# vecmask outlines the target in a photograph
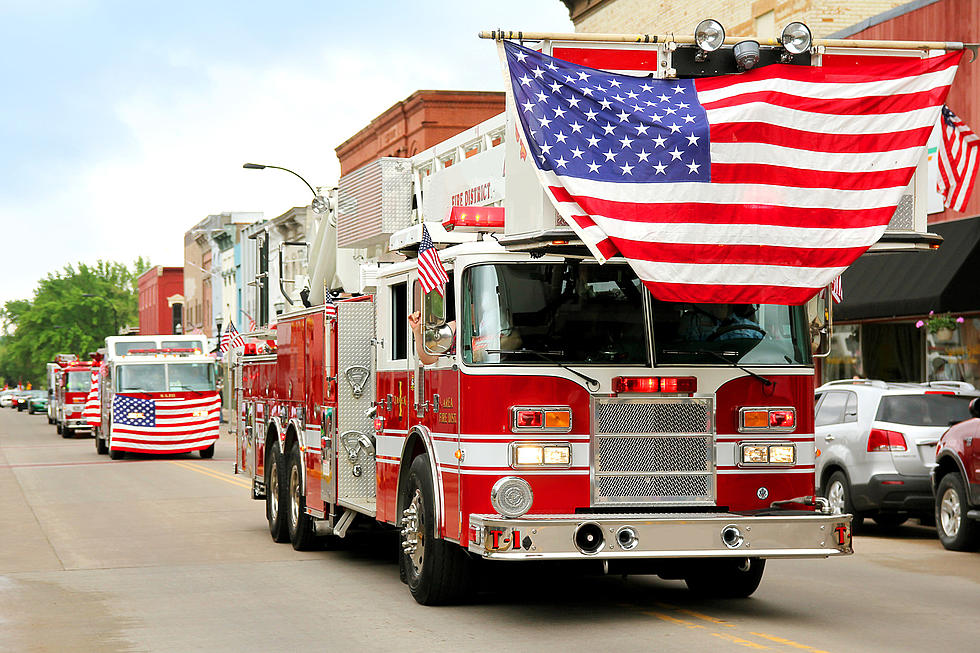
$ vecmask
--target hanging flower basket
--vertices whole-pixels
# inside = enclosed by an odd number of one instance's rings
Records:
[[[924,320],[920,320],[916,322],[916,327],[921,329],[925,328],[929,333],[934,335],[936,340],[940,342],[948,342],[952,340],[957,326],[965,321],[963,317],[954,317],[949,313],[936,314],[931,310],[929,316]]]

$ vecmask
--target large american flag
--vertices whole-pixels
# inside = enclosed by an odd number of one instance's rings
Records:
[[[99,391],[99,367],[94,367],[92,371],[92,380],[90,388],[83,411],[83,417],[90,428],[96,428],[100,427],[101,411]]]
[[[941,127],[943,146],[939,151],[939,164],[940,178],[938,182],[939,191],[943,194],[945,206],[960,212],[964,211],[973,189],[977,173],[978,159],[980,152],[980,138],[958,117],[945,105],[942,109],[942,118]]]
[[[925,59],[904,59],[852,68],[828,68],[774,64],[741,74],[695,79],[663,80],[606,72],[560,60],[506,41],[502,52],[510,78],[508,93],[539,178],[559,213],[600,261],[622,254],[656,297],[667,301],[801,304],[825,287],[882,235],[913,173],[954,76],[961,52]]]
[[[444,287],[448,280],[448,276],[426,226],[423,222],[422,229],[422,236],[418,251],[417,265],[420,284],[423,292],[427,293],[435,289],[442,295],[444,291]]]
[[[218,440],[220,423],[220,398],[217,392],[212,391],[172,398],[148,398],[119,394],[114,395],[112,401],[111,447],[125,451],[168,453],[188,452],[206,448]]]

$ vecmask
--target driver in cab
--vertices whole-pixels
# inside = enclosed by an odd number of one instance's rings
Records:
[[[689,341],[719,341],[739,339],[761,339],[765,333],[756,320],[756,306],[751,304],[693,304],[692,308],[682,313],[679,329],[680,335]]]

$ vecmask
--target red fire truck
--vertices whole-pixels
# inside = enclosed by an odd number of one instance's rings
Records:
[[[47,389],[49,401],[48,406],[48,424],[58,424],[60,412],[59,414],[60,405],[57,390],[60,380],[60,372],[69,362],[76,361],[78,357],[73,354],[61,353],[56,355],[53,362],[46,363],[46,373]]]
[[[284,312],[273,332],[258,330],[250,335],[275,347],[247,348],[235,365],[238,447],[236,471],[251,477],[253,498],[264,500],[272,539],[304,550],[318,538],[336,540],[361,523],[400,529],[400,573],[420,604],[449,603],[467,592],[474,564],[536,560],[593,561],[607,573],[651,573],[685,581],[693,590],[723,597],[745,597],[757,588],[769,558],[824,558],[851,554],[850,515],[832,514],[825,500],[814,496],[813,334],[826,345],[830,310],[824,299],[807,306],[751,305],[759,340],[729,327],[699,341],[687,331],[737,307],[656,301],[622,258],[598,265],[572,229],[561,221],[512,140],[516,128],[510,110],[409,159],[383,159],[342,177],[330,217],[313,240],[309,275],[319,304]],[[607,61],[632,55],[628,68],[661,77],[729,73],[723,61],[701,58],[692,40],[647,37],[647,43],[616,43],[523,34],[544,51],[584,49]],[[421,293],[416,259],[424,223],[449,275],[444,292]],[[793,61],[816,66],[828,54],[919,56],[923,50],[879,43],[859,48],[847,43],[815,47]],[[902,231],[890,230],[882,248],[919,247],[929,242],[921,205]],[[407,319],[420,311],[429,366],[421,362]],[[780,46],[762,44],[763,62],[784,58]],[[336,292],[324,304],[324,287]]]
[[[56,411],[56,430],[64,438],[70,438],[77,433],[90,434],[91,430],[83,416],[85,402],[90,390],[92,378],[92,362],[75,360],[65,363],[58,373],[55,394],[57,406]]]
[[[170,454],[198,451],[202,458],[211,458],[219,435],[220,415],[220,398],[217,390],[214,359],[201,351],[202,343],[178,340],[179,336],[168,337],[176,347],[160,347],[162,337],[164,345],[168,336],[113,336],[106,339],[106,355],[101,366],[99,380],[101,422],[95,433],[96,450],[100,454],[109,454],[112,459],[122,459],[126,452]]]

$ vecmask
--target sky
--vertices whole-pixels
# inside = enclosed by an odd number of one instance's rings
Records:
[[[479,30],[574,31],[561,0],[374,0],[334,1],[170,0],[160,3],[137,0],[0,0],[0,249],[3,253],[0,301],[30,298],[38,280],[70,263],[92,263],[99,259],[130,263],[141,255],[154,265],[183,266],[183,232],[211,213],[258,210],[269,219],[310,200],[308,189],[296,178],[282,171],[241,169],[246,160],[294,169],[315,186],[335,186],[340,169],[334,149],[393,104],[419,89],[504,90],[495,44],[476,37]]]

